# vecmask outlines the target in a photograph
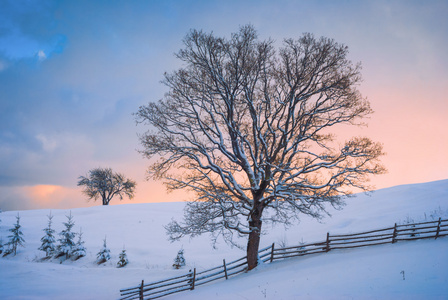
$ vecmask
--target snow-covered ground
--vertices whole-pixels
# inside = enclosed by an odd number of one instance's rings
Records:
[[[185,274],[190,268],[205,269],[221,264],[223,258],[229,261],[246,255],[243,250],[229,246],[221,241],[213,249],[208,236],[182,240],[173,244],[168,241],[163,227],[173,218],[181,219],[184,203],[151,203],[145,204],[101,206],[71,210],[75,222],[74,231],[82,229],[88,256],[75,261],[65,261],[60,263],[59,259],[41,262],[44,253],[38,250],[50,210],[8,211],[0,214],[0,236],[4,244],[19,212],[26,248],[19,248],[16,256],[0,257],[0,299],[119,299],[119,289],[138,285],[143,278],[147,282]],[[195,290],[168,296],[164,299],[376,299],[448,299],[448,236],[437,240],[423,240],[348,250],[332,251],[328,253],[285,260],[263,265],[248,273],[200,287]],[[440,216],[448,219],[448,179],[430,183],[400,186],[376,191],[370,197],[362,194],[348,200],[345,208],[340,211],[332,211],[333,216],[325,218],[322,223],[303,216],[301,223],[286,230],[283,226],[265,227],[266,233],[262,238],[261,247],[267,246],[274,242],[296,245],[300,242],[311,242],[324,240],[328,231],[333,234],[355,232],[392,226],[396,222],[431,220]],[[57,234],[63,229],[69,210],[52,210],[54,228]],[[102,266],[95,263],[97,252],[102,248],[105,236],[113,258]],[[173,260],[181,247],[185,250],[187,266],[179,270],[172,269]],[[116,268],[118,257],[124,245],[130,262],[125,268]]]

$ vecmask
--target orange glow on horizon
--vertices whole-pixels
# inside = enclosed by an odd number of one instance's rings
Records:
[[[37,186],[26,187],[24,188],[29,197],[36,201],[40,202],[42,204],[46,204],[50,203],[54,200],[54,196],[63,192],[64,188],[64,187],[56,185],[35,185]]]

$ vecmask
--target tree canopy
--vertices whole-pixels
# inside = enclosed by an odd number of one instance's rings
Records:
[[[88,176],[80,176],[77,185],[84,187],[83,193],[90,199],[98,200],[101,197],[103,205],[108,205],[115,195],[122,200],[124,196],[128,196],[131,200],[134,196],[136,186],[136,182],[130,179],[128,179],[122,174],[113,172],[111,168],[95,168],[90,170]]]
[[[248,236],[247,247],[249,270],[256,266],[262,222],[268,221],[288,223],[304,214],[319,218],[325,213],[327,203],[339,208],[343,203],[343,197],[351,194],[354,189],[368,190],[369,175],[385,173],[385,169],[378,159],[383,154],[382,145],[364,137],[355,137],[340,145],[331,129],[343,124],[362,125],[362,119],[372,113],[369,102],[363,97],[357,88],[361,81],[360,64],[353,64],[347,57],[349,48],[328,38],[316,38],[311,34],[305,34],[298,39],[286,39],[277,51],[272,40],[259,40],[253,26],[243,26],[228,39],[193,29],[184,39],[184,47],[175,55],[182,63],[182,67],[170,73],[165,73],[163,83],[169,90],[163,99],[140,107],[136,115],[137,122],[151,125],[152,130],[142,135],[143,155],[148,158],[159,157],[149,168],[149,178],[163,179],[170,190],[187,189],[194,193],[195,199],[186,206],[184,222],[175,221],[166,226],[171,238],[177,239],[185,235],[195,236],[209,231],[214,238],[221,234],[230,241],[234,232]]]

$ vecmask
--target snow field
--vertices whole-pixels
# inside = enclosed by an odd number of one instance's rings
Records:
[[[327,253],[275,262],[258,268],[253,272],[232,278],[227,281],[222,281],[215,284],[202,287],[190,292],[181,293],[165,298],[169,300],[217,299],[221,300],[230,299],[285,299],[425,299],[447,299],[448,295],[448,238],[436,240],[421,240],[412,242],[386,245],[339,251],[331,251]]]
[[[19,212],[26,248],[18,248],[17,256],[0,257],[0,299],[119,299],[119,289],[138,285],[142,279],[149,282],[185,274],[190,268],[207,269],[221,264],[224,257],[228,262],[246,255],[244,250],[229,246],[220,239],[214,250],[207,235],[192,239],[186,238],[174,243],[168,241],[163,227],[173,218],[180,220],[184,203],[149,203],[143,204],[101,206],[71,210],[75,224],[74,231],[78,232],[81,227],[88,255],[76,261],[62,261],[55,259],[39,263],[45,252],[37,250],[47,225],[49,210],[9,211],[0,213],[0,235],[4,244]],[[448,237],[435,240],[423,240],[349,250],[331,251],[329,253],[290,259],[260,266],[256,270],[222,281],[199,287],[195,290],[172,295],[163,299],[364,299],[448,299]],[[333,216],[325,218],[321,223],[304,216],[299,223],[286,230],[282,225],[273,226],[264,224],[265,234],[262,238],[260,247],[282,242],[288,245],[297,245],[301,242],[315,242],[324,240],[327,232],[334,234],[355,232],[392,226],[407,219],[418,221],[448,216],[448,180],[420,184],[400,186],[377,191],[368,196],[361,194],[347,200],[347,206],[341,211],[330,211]],[[56,239],[70,210],[51,210]],[[96,254],[101,250],[105,236],[111,253],[111,260],[101,265],[96,265]],[[183,247],[187,266],[178,270],[173,269],[172,264],[178,252]],[[115,268],[124,245],[130,263],[123,268]],[[239,244],[245,247],[245,239],[238,239]]]

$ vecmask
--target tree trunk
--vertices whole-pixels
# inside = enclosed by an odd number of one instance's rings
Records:
[[[250,216],[249,227],[251,231],[248,238],[247,252],[247,256],[248,270],[251,270],[257,266],[258,262],[258,252],[259,248],[261,231],[262,223],[261,219],[263,210],[263,206],[259,201],[263,193],[262,190],[258,190],[258,191],[254,193],[254,207],[252,211]]]
[[[102,205],[108,205],[108,198],[105,191],[103,191],[101,192],[102,200]]]
[[[249,227],[251,231],[250,231],[248,239],[247,252],[247,256],[248,270],[252,270],[257,266],[258,262],[258,252],[259,248],[261,231],[262,223],[261,217],[263,212],[264,206],[259,200],[261,199],[265,189],[266,189],[268,182],[264,181],[260,186],[258,190],[253,192],[254,207],[250,215]]]
[[[252,230],[250,234],[249,233],[247,248],[247,256],[248,270],[251,270],[257,266],[258,262],[258,253],[260,241],[260,238],[262,222],[260,218],[261,216],[256,217],[252,216],[252,220],[250,222],[249,220],[249,225]]]

